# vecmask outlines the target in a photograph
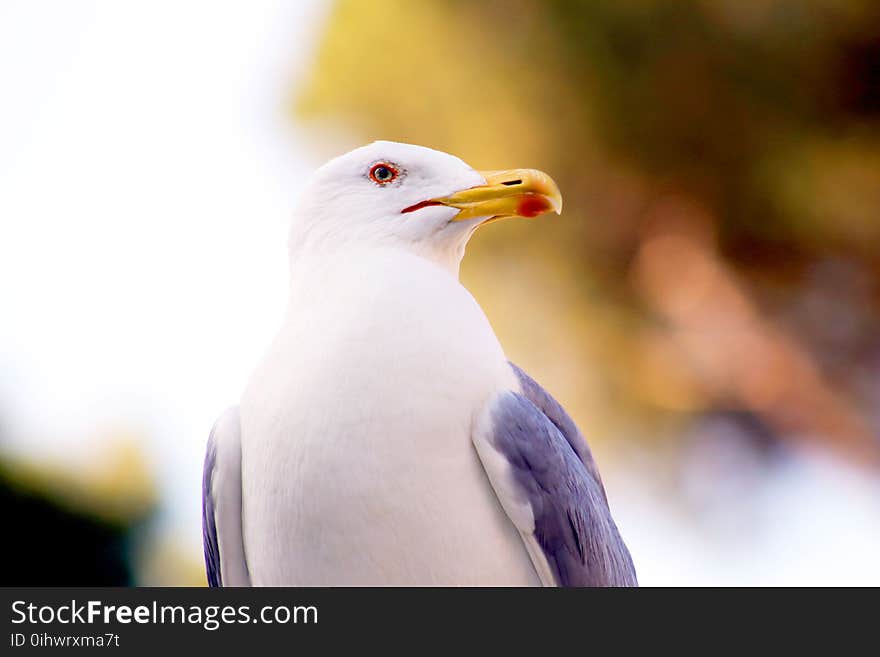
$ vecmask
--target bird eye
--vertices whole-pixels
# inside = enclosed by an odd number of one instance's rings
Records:
[[[386,163],[377,163],[371,167],[369,174],[372,181],[378,184],[383,185],[392,181],[398,177],[399,171],[393,165]]]

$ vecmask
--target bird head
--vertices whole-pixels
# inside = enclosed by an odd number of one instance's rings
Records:
[[[337,249],[345,245],[368,246],[400,246],[443,261],[453,260],[456,271],[468,239],[479,226],[493,220],[510,217],[534,217],[552,211],[561,212],[562,200],[558,187],[546,173],[531,169],[514,169],[499,171],[477,171],[455,156],[420,146],[384,141],[377,141],[335,158],[317,170],[303,190],[291,231],[291,249],[303,247]]]

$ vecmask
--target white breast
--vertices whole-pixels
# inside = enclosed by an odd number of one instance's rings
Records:
[[[518,534],[498,504],[471,444],[471,427],[484,402],[500,389],[517,387],[497,339],[477,303],[445,270],[415,255],[386,251],[351,254],[334,262],[302,263],[308,274],[294,278],[289,316],[278,338],[255,373],[242,400],[242,452],[245,549],[253,583],[261,585],[401,585],[412,584],[534,585],[539,582]]]

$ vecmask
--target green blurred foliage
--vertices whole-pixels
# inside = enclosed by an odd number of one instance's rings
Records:
[[[715,408],[746,409],[788,436],[811,436],[860,459],[877,459],[877,389],[880,343],[880,4],[856,0],[704,0],[687,4],[673,0],[428,1],[371,3],[339,0],[331,13],[309,78],[292,103],[295,117],[307,120],[316,142],[350,147],[378,138],[418,143],[455,153],[478,168],[535,167],[551,172],[563,191],[566,210],[561,218],[497,223],[474,238],[462,277],[486,309],[510,355],[552,388],[593,435],[656,434]]]

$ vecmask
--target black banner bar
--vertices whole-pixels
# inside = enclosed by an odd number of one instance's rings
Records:
[[[4,630],[0,654],[20,654],[40,648],[117,650],[119,655],[168,649],[251,650],[258,645],[342,647],[353,638],[376,647],[412,634],[430,638],[431,643],[443,637],[505,635],[582,627],[587,619],[625,612],[626,602],[636,594],[625,590],[448,589],[342,588],[326,589],[82,588],[61,589],[3,588],[2,595]]]
[[[720,644],[749,643],[751,637],[786,636],[786,642],[799,635],[833,627],[832,620],[846,618],[850,626],[870,627],[868,608],[844,604],[854,599],[850,592],[789,590],[534,589],[396,588],[211,589],[193,588],[1,588],[0,593],[4,631],[0,641],[0,655],[15,655],[47,650],[129,655],[297,653],[302,650],[358,656],[394,648],[416,654],[440,650],[473,652],[475,645],[491,646],[486,657],[514,648],[543,656],[555,652],[584,654],[649,646],[655,651],[660,644],[675,647],[704,635],[714,637],[703,647],[710,653]]]

